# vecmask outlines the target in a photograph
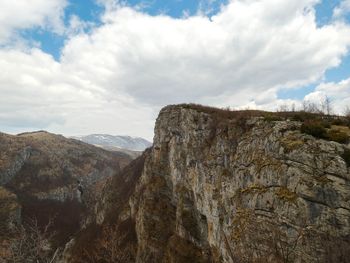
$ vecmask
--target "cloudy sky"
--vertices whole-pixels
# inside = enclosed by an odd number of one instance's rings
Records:
[[[152,139],[154,122],[160,108],[168,104],[192,102],[224,107],[275,110],[282,104],[298,104],[305,100],[318,100],[326,95],[331,98],[334,111],[340,114],[350,102],[350,0],[131,0],[127,1],[105,0],[0,0],[0,131],[10,133],[42,129],[66,135],[78,135],[94,133],[124,134]]]

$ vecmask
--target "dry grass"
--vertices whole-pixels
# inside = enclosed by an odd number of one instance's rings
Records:
[[[290,152],[299,148],[304,144],[304,141],[303,141],[295,136],[286,136],[288,137],[284,137],[281,141],[282,144],[287,151],[288,152]]]
[[[297,203],[296,202],[296,201],[298,197],[296,193],[289,190],[288,188],[284,187],[280,187],[276,192],[276,196],[281,199],[287,202]]]
[[[350,127],[337,125],[333,125],[332,124],[331,129],[343,132],[350,136]]]

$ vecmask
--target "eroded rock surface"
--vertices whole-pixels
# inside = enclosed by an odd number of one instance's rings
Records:
[[[253,258],[253,250],[262,249],[261,256],[267,257],[274,252],[271,247],[264,247],[260,239],[274,238],[276,244],[285,242],[276,252],[276,257],[287,258],[283,253],[289,253],[289,259],[311,262],[334,256],[339,248],[335,246],[329,251],[325,251],[326,237],[331,240],[327,245],[331,246],[335,240],[344,246],[349,245],[350,223],[350,178],[349,169],[341,156],[345,146],[338,143],[315,139],[298,131],[299,123],[287,121],[270,123],[258,118],[242,123],[234,119],[222,123],[208,114],[195,110],[179,107],[168,107],[163,110],[158,118],[155,133],[154,147],[145,168],[133,202],[139,243],[138,248],[137,262],[151,262],[161,258],[161,262],[208,262],[212,260],[220,262],[231,262],[243,255]],[[263,237],[256,237],[251,231],[267,235]],[[187,250],[190,246],[194,258]],[[138,190],[142,187],[147,188],[142,192]],[[247,244],[256,246],[250,249]]]
[[[348,145],[317,139],[299,132],[300,123],[291,121],[268,121],[258,117],[250,117],[245,113],[227,113],[223,111],[181,105],[165,107],[160,113],[155,126],[154,146],[144,154],[144,167],[132,177],[138,183],[130,185],[123,197],[111,195],[117,184],[111,184],[100,206],[95,226],[102,228],[113,225],[123,233],[135,233],[136,238],[125,239],[122,233],[118,255],[131,255],[124,262],[253,262],[256,258],[263,262],[347,262],[350,248],[350,177],[349,168],[342,156]],[[79,250],[71,250],[70,262],[76,262],[73,254],[79,255]],[[118,185],[119,189],[126,181],[125,177]],[[118,209],[111,209],[112,204],[118,204]],[[112,222],[106,218],[114,217]],[[82,241],[77,237],[77,244]]]

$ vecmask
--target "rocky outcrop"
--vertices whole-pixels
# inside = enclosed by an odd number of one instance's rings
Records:
[[[135,217],[138,242],[137,262],[234,262],[235,260],[251,262],[254,257],[267,260],[319,262],[344,261],[346,252],[349,247],[350,223],[350,177],[349,168],[342,157],[345,146],[337,143],[323,140],[317,140],[311,136],[302,134],[298,130],[300,123],[288,121],[268,122],[260,118],[239,118],[225,119],[220,112],[209,114],[204,111],[183,107],[166,107],[159,115],[155,130],[154,147],[145,165],[143,174],[131,203],[131,208]]]
[[[191,105],[167,106],[160,113],[156,123],[153,147],[132,163],[107,186],[96,210],[96,220],[76,237],[72,246],[66,250],[66,262],[94,262],[93,256],[114,255],[116,258],[105,258],[105,262],[160,262],[165,263],[182,262],[348,262],[350,242],[350,172],[344,153],[349,151],[348,146],[334,142],[318,139],[300,132],[300,122],[287,120],[271,121],[250,112],[233,112]],[[87,249],[91,254],[83,254]]]
[[[3,185],[11,181],[15,176],[21,169],[25,162],[30,156],[31,152],[31,147],[25,147],[25,148],[18,152],[18,154],[14,157],[13,161],[9,163],[7,168],[6,166],[1,172],[0,170],[0,185]]]

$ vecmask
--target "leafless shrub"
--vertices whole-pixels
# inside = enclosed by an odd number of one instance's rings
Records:
[[[102,235],[94,242],[93,249],[88,250],[84,249],[82,257],[73,262],[82,263],[94,263],[98,262],[105,263],[113,262],[116,263],[124,263],[133,262],[135,253],[134,248],[130,245],[124,243],[127,235],[127,233],[123,233],[115,226],[105,226],[102,231]]]
[[[272,262],[281,263],[294,262],[296,255],[296,248],[303,238],[305,233],[305,228],[294,229],[287,225],[282,223],[278,225],[267,218],[257,216],[252,210],[244,209],[238,211],[233,223],[234,226],[232,234],[230,238],[230,243],[233,260],[239,262]]]
[[[295,112],[296,110],[296,106],[294,102],[291,106],[291,112]]]
[[[318,103],[310,101],[303,101],[302,107],[302,111],[310,113],[314,113],[321,114],[323,113],[322,109],[322,105],[319,105]]]
[[[302,111],[311,113],[324,114],[328,115],[328,116],[332,114],[332,103],[331,99],[327,96],[325,96],[324,99],[317,102],[312,101],[304,100],[302,106]]]
[[[51,219],[44,227],[40,227],[36,219],[31,219],[26,224],[17,226],[14,228],[11,234],[11,238],[9,240],[8,255],[4,262],[13,263],[31,262],[40,263],[53,263],[55,259],[58,255],[59,250],[53,251],[51,246],[51,242],[55,233],[49,230],[53,222]]]
[[[277,112],[288,112],[289,110],[289,106],[287,104],[283,104],[278,107]]]
[[[332,104],[331,99],[327,96],[325,96],[323,100],[320,102],[321,110],[324,114],[331,115],[332,111]]]
[[[345,121],[345,126],[346,124],[349,128],[350,126],[350,107],[348,106],[346,106],[343,112],[344,119]]]
[[[344,111],[344,116],[348,119],[350,120],[350,107],[348,106],[347,106]]]

